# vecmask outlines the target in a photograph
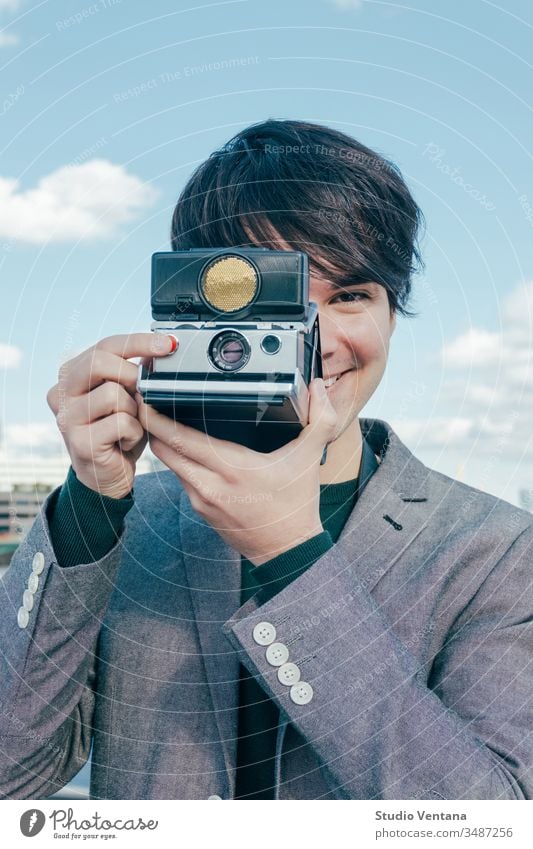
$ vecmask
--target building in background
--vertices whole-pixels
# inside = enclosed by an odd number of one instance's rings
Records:
[[[14,552],[27,534],[47,495],[65,480],[71,462],[66,450],[62,453],[39,452],[34,448],[30,448],[24,453],[19,450],[10,452],[3,444],[0,448],[0,577],[4,572]],[[167,468],[147,449],[137,464],[137,475]]]
[[[0,491],[0,568],[7,566],[14,552],[27,533],[40,509],[42,503],[53,487],[38,482],[32,486],[26,483],[24,484],[17,484],[10,490]]]

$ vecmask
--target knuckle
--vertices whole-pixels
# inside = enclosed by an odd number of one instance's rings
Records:
[[[70,434],[69,441],[69,452],[79,459],[85,459],[91,455],[91,441],[87,433],[83,433],[76,429],[74,432]]]
[[[185,448],[185,444],[183,438],[180,434],[176,433],[171,436],[171,437],[169,442],[170,446],[176,453],[180,454],[184,452]]]
[[[68,379],[70,372],[70,362],[65,362],[59,367],[58,374],[58,385],[60,386],[64,384]]]
[[[68,429],[68,419],[67,410],[62,409],[57,412],[56,417],[56,422],[59,429],[61,433],[65,433]]]
[[[326,425],[331,429],[332,429],[336,426],[337,422],[337,415],[336,413],[333,409],[332,411],[328,411],[326,418]]]
[[[106,380],[101,389],[103,399],[110,410],[114,410],[118,405],[118,403],[120,398],[119,385]]]
[[[209,506],[213,506],[217,501],[217,494],[211,489],[207,487],[203,487],[201,497],[204,505]]]
[[[224,477],[227,483],[231,486],[237,485],[242,482],[242,476],[232,467],[227,466],[224,472]]]
[[[108,349],[109,344],[113,337],[107,336],[97,341],[93,348],[94,351],[99,351]]]
[[[117,426],[120,432],[125,434],[126,433],[131,432],[134,421],[127,413],[120,411],[115,414],[115,418]]]
[[[196,490],[192,490],[189,495],[189,499],[192,507],[197,513],[202,514],[205,507],[205,500]]]
[[[142,437],[144,432],[142,427],[139,422],[127,413],[123,412],[116,413],[116,419],[119,436],[122,439],[126,438],[132,440],[138,440]]]
[[[107,355],[104,350],[100,349],[95,346],[92,352],[90,359],[90,369],[91,373],[95,373],[99,374],[102,370],[105,364],[107,359]]]
[[[53,412],[57,414],[59,407],[59,396],[57,384],[48,390],[46,398],[48,405]]]
[[[132,424],[132,428],[134,436],[139,440],[144,437],[144,430],[142,426],[139,421],[130,417]]]

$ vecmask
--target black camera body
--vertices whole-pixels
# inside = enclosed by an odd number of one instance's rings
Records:
[[[295,251],[278,251],[260,248],[215,248],[155,253],[152,258],[152,332],[175,335],[179,341],[178,350],[166,357],[155,357],[150,367],[140,365],[137,388],[146,403],[173,418],[216,437],[230,440],[262,452],[272,451],[296,437],[308,421],[309,383],[313,378],[322,376],[317,305],[309,302],[309,275],[307,254]]]

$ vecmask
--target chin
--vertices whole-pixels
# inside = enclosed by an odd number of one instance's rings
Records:
[[[356,406],[349,409],[344,408],[344,412],[335,408],[338,415],[338,422],[333,436],[330,442],[334,442],[341,436],[355,423],[358,418],[359,412],[359,408]]]

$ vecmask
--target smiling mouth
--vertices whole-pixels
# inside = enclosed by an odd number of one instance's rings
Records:
[[[350,369],[326,379],[324,379],[324,384],[326,389],[331,387],[347,373],[352,370]]]

